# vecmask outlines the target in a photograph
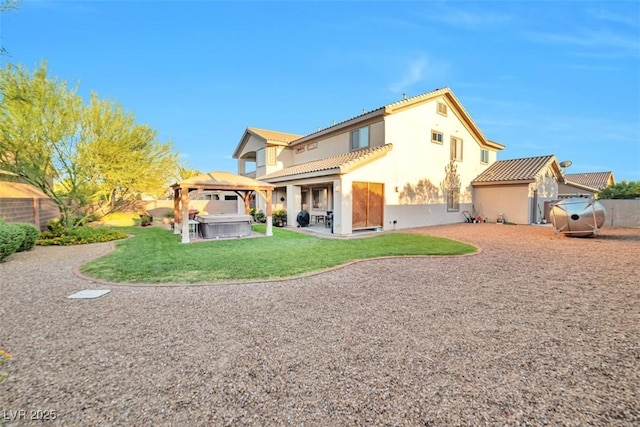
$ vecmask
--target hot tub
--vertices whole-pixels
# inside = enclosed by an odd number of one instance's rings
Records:
[[[196,217],[199,224],[199,232],[203,239],[211,239],[233,237],[241,237],[250,235],[252,231],[251,225],[252,219],[251,215],[237,214],[225,214],[223,215],[203,215]]]

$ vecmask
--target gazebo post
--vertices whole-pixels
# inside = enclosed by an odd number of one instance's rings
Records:
[[[266,236],[273,236],[272,212],[272,192],[271,188],[266,190],[267,195],[266,200],[267,204],[266,211]]]
[[[189,195],[189,188],[181,188],[181,204],[182,202],[181,211],[181,215],[182,221],[181,226],[182,234],[182,238],[181,243],[190,243],[189,228],[189,217],[188,213]]]
[[[179,187],[174,188],[174,221],[173,228],[174,234],[179,234],[180,230],[179,232],[178,226],[180,223],[180,194],[181,192]]]
[[[244,207],[245,209],[245,214],[250,214],[250,196],[251,192],[249,191],[245,191],[243,194]]]

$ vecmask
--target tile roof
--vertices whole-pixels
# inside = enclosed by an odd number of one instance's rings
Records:
[[[172,187],[207,187],[210,189],[242,188],[265,187],[271,187],[273,185],[244,176],[222,171],[214,171],[207,173],[201,174],[182,181],[173,185]]]
[[[515,181],[530,182],[534,181],[539,173],[551,162],[555,160],[555,155],[553,155],[497,161],[488,168],[472,181],[472,183],[495,183],[509,181]]]
[[[595,190],[599,190],[606,187],[609,182],[609,180],[612,176],[612,172],[607,172],[580,173],[572,174],[565,174],[565,183],[570,185],[575,184]]]
[[[280,178],[317,172],[328,171],[339,172],[344,173],[357,167],[368,161],[374,160],[382,156],[392,149],[392,144],[386,144],[382,146],[371,147],[342,154],[293,166],[259,177],[260,180],[265,181]]]
[[[246,129],[260,136],[268,141],[279,142],[286,143],[287,144],[298,139],[302,137],[302,135],[288,133],[257,128],[249,127]]]

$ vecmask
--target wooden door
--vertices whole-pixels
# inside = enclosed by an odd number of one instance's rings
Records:
[[[352,228],[353,230],[383,227],[383,213],[384,203],[383,196],[384,184],[380,183],[358,182],[353,182],[352,187]]]

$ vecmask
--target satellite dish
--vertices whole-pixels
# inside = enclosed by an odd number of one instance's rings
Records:
[[[573,161],[567,160],[560,163],[559,166],[563,168],[567,168],[571,166]]]

